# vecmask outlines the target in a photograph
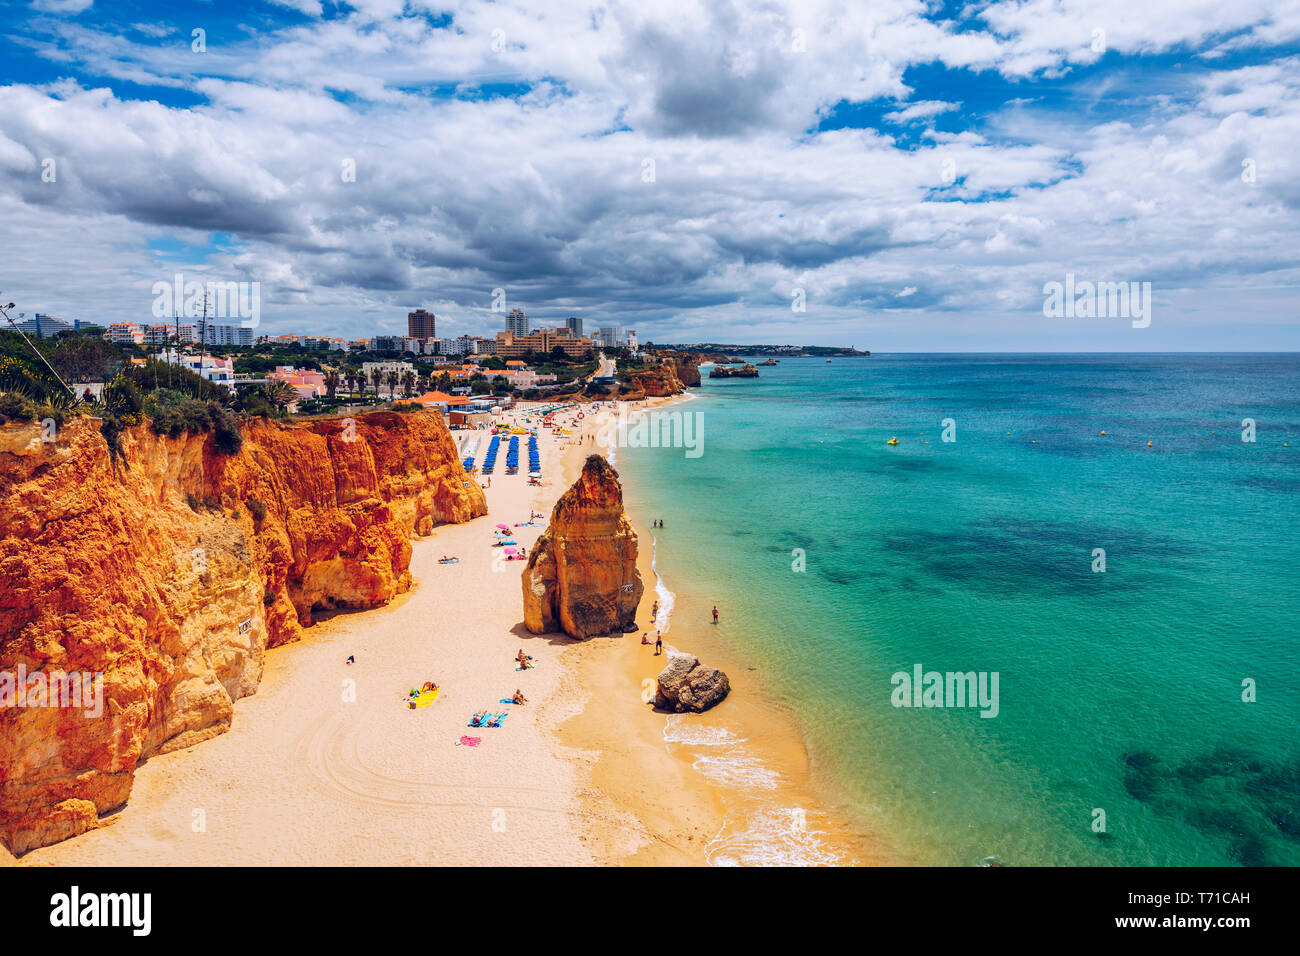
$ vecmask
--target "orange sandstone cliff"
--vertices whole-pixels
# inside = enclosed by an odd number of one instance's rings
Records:
[[[209,435],[158,436],[142,425],[122,432],[120,458],[114,461],[93,417],[73,419],[47,444],[38,424],[0,426],[0,673],[102,674],[102,714],[84,707],[14,706],[12,693],[0,708],[0,837],[15,855],[81,833],[128,800],[137,764],[152,755],[187,747],[228,730],[235,700],[256,692],[266,649],[297,639],[317,608],[372,608],[409,589],[410,534],[428,535],[436,523],[464,521],[487,512],[482,490],[465,475],[449,432],[437,414],[377,412],[351,419],[282,423],[253,419],[241,422],[242,448],[235,456],[218,454]]]
[[[594,455],[587,458],[580,478],[556,503],[548,527],[531,552],[522,579],[525,625],[534,633],[561,631],[578,638],[635,630],[635,613],[644,588],[636,565],[637,537],[624,512],[621,486],[617,472],[602,456]]]

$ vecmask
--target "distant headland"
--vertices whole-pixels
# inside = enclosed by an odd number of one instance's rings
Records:
[[[655,348],[660,350],[685,351],[703,353],[722,353],[728,355],[737,355],[775,357],[835,357],[870,356],[870,350],[859,350],[853,347],[811,346],[759,344],[742,345],[738,344],[710,343],[676,344],[655,343]]]

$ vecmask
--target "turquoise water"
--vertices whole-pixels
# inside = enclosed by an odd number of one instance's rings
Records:
[[[756,670],[804,730],[819,785],[830,802],[884,840],[899,862],[930,864],[1300,865],[1300,652],[1295,615],[1300,599],[1300,356],[1005,356],[786,359],[754,380],[708,380],[680,410],[702,416],[703,455],[688,459],[680,448],[618,449],[634,509],[663,519],[657,565],[668,587],[695,595],[674,613],[700,617],[710,602],[723,611],[717,637]],[[928,670],[998,673],[999,713],[984,719],[976,708],[893,707],[891,675],[919,664]],[[1257,441],[1242,442],[1242,418],[1256,420]],[[955,421],[955,442],[941,442],[943,419]],[[1256,702],[1242,701],[1245,679],[1256,682]],[[1105,573],[1093,571],[1096,548],[1105,550]]]

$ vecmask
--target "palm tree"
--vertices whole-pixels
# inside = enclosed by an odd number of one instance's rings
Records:
[[[355,371],[351,369],[347,369],[344,375],[344,379],[348,386],[350,396],[355,397],[357,380],[358,377]]]
[[[278,380],[270,380],[263,385],[263,395],[268,401],[279,409],[283,409],[297,400],[298,396],[296,390],[286,382]]]
[[[407,370],[402,376],[402,386],[405,397],[410,398],[414,392],[417,380],[416,374],[412,371]]]
[[[335,396],[340,383],[340,377],[337,371],[331,370],[323,378],[324,385],[327,391],[328,397],[332,400]]]
[[[400,373],[394,369],[388,371],[385,377],[389,392],[389,399],[392,400],[396,388],[401,378]]]
[[[376,397],[378,397],[379,389],[383,378],[383,374],[380,369],[376,368],[370,373],[371,384],[375,391]]]

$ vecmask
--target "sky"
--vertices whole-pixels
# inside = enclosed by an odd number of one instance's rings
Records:
[[[0,0],[0,211],[7,237],[0,263],[0,298],[22,310],[96,322],[151,321],[159,281],[257,282],[260,334],[401,335],[409,309],[435,311],[440,335],[492,335],[515,306],[542,325],[581,315],[586,326],[619,325],[648,341],[850,345],[874,351],[1300,351],[1300,3],[1290,0],[997,0],[969,3],[910,0],[733,0],[633,2],[394,0],[244,2]],[[1150,318],[1044,314],[1049,283],[1149,282]]]

